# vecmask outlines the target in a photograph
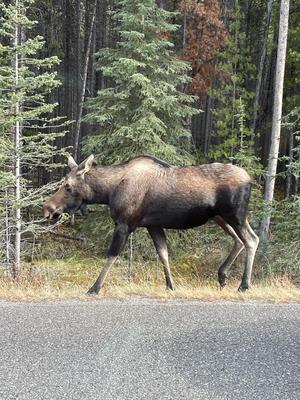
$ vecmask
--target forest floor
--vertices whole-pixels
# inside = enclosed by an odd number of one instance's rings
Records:
[[[64,299],[79,299],[84,300],[97,299],[105,297],[124,298],[131,296],[135,296],[167,300],[176,299],[198,299],[210,301],[227,300],[237,301],[262,300],[273,302],[300,302],[300,287],[288,277],[282,277],[271,276],[260,279],[254,277],[252,288],[245,293],[241,293],[237,291],[240,279],[240,269],[234,268],[228,282],[228,286],[220,291],[215,272],[201,276],[191,268],[181,268],[176,265],[172,266],[173,274],[176,290],[172,291],[165,289],[164,278],[161,265],[154,261],[146,263],[133,263],[130,275],[127,260],[121,260],[112,267],[104,286],[99,296],[89,296],[85,294],[96,278],[101,268],[103,260],[92,258],[71,258],[58,260],[43,260],[38,263],[28,263],[24,265],[22,273],[18,281],[13,281],[5,271],[0,272],[0,298],[10,300],[23,300],[34,301]]]

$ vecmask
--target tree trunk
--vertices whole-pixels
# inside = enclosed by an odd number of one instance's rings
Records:
[[[15,172],[14,170],[15,178],[15,239],[15,257],[12,274],[14,279],[18,278],[20,271],[21,241],[21,211],[20,206],[21,192],[20,188],[21,168],[20,160],[21,132],[21,128],[19,118],[20,108],[20,104],[18,99],[15,105],[15,113],[16,117],[14,137],[15,147]],[[15,54],[14,67],[15,77],[14,75],[15,84],[15,88],[16,92],[18,91],[19,79],[19,55],[17,49],[19,42],[19,35],[20,35],[18,23],[19,13],[19,1],[15,0],[16,14],[16,23],[14,37],[14,43],[16,51]]]
[[[263,165],[267,167],[270,146],[271,136],[269,133],[270,131],[270,126],[272,125],[272,121],[274,98],[275,77],[276,73],[276,62],[277,54],[276,49],[278,41],[278,33],[274,33],[273,38],[274,49],[271,54],[266,63],[267,65],[263,80],[262,90],[260,102],[261,111],[261,115],[257,123],[257,128],[261,133],[260,141],[261,151],[261,160]],[[259,146],[257,146],[256,150],[259,151]]]
[[[9,202],[9,192],[6,188],[5,191],[5,238],[6,258],[6,263],[7,271],[10,271],[11,266],[10,259],[10,245],[11,241],[10,234],[10,226],[9,219],[10,215]]]
[[[80,132],[82,112],[83,110],[83,105],[85,97],[87,78],[88,69],[90,54],[92,39],[95,22],[96,11],[97,7],[97,0],[95,0],[92,12],[92,18],[91,22],[89,35],[86,49],[83,74],[82,88],[80,100],[79,109],[74,138],[74,156],[75,160],[78,158],[79,148]]]
[[[256,88],[254,104],[254,109],[251,127],[253,132],[252,141],[253,142],[254,137],[254,133],[256,129],[258,112],[260,94],[261,90],[263,74],[267,52],[267,42],[270,22],[272,10],[272,6],[273,0],[268,0],[266,14],[264,20],[264,29],[263,40],[260,59]]]
[[[204,139],[204,153],[207,158],[209,150],[210,131],[210,127],[211,109],[211,97],[208,93],[206,101],[206,113],[205,120]]]
[[[63,12],[64,18],[64,59],[63,63],[64,69],[63,73],[64,77],[63,86],[64,96],[63,94],[64,113],[70,121],[74,121],[74,98],[73,94],[74,90],[74,81],[76,78],[76,63],[77,65],[76,57],[74,56],[76,45],[76,35],[74,31],[74,26],[71,22],[74,18],[74,10],[71,0],[66,0],[64,3],[64,8]],[[65,146],[72,146],[74,142],[74,124],[70,124],[69,129],[69,133],[65,137]]]
[[[231,136],[233,140],[234,137],[234,132],[236,115],[235,102],[237,96],[236,95],[236,81],[234,78],[232,81],[233,86],[232,97],[232,109],[231,130]],[[234,38],[235,48],[238,49],[239,41],[239,29],[237,25],[235,28],[235,36]],[[236,76],[237,72],[237,61],[235,61],[233,67],[233,75]],[[239,6],[239,2],[240,1],[236,0],[235,5],[236,11],[240,12]],[[230,154],[231,158],[233,157],[234,150],[234,146],[232,143]],[[234,140],[231,142],[234,143]]]
[[[288,139],[288,153],[289,159],[288,163],[293,161],[293,157],[294,141],[294,136],[293,132],[289,132]],[[285,197],[287,198],[289,197],[291,193],[292,183],[292,175],[288,170],[286,178]]]
[[[97,49],[100,49],[107,46],[107,18],[108,20],[107,11],[107,0],[101,0],[99,3],[98,19],[96,15],[96,41],[95,45]],[[92,93],[97,93],[97,90],[105,88],[105,79],[103,76],[102,71],[94,71],[94,84]]]
[[[81,36],[80,32],[81,28],[81,2],[80,0],[76,0],[76,90],[76,114],[77,118],[78,118],[80,107],[81,83]]]
[[[265,194],[264,199],[267,207],[266,214],[261,223],[260,234],[261,239],[266,240],[268,235],[270,222],[270,207],[272,203],[274,195],[275,181],[278,158],[280,140],[281,126],[282,106],[285,65],[287,41],[289,12],[289,0],[281,0],[280,14],[279,31],[277,56],[276,69],[274,102],[272,124],[271,145],[269,153],[268,168],[265,185]]]

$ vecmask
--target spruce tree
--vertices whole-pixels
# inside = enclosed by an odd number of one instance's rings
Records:
[[[115,34],[118,38],[115,48],[108,48],[102,49],[98,52],[96,66],[108,80],[110,86],[97,92],[97,96],[86,103],[88,111],[85,120],[95,124],[98,128],[95,135],[86,140],[84,148],[87,153],[94,152],[98,157],[99,161],[109,163],[133,157],[135,155],[150,153],[166,159],[172,162],[182,162],[192,157],[187,153],[190,133],[185,124],[189,117],[198,112],[193,106],[195,98],[179,90],[189,80],[188,76],[189,66],[186,62],[179,60],[173,52],[172,34],[177,30],[178,26],[170,22],[175,14],[158,7],[154,0],[120,0],[117,5],[118,10],[113,15]]]
[[[1,254],[7,263],[11,263],[14,277],[20,273],[20,263],[22,250],[21,243],[22,236],[35,228],[33,221],[24,218],[25,209],[35,206],[40,202],[43,194],[49,191],[49,186],[36,188],[34,182],[38,168],[53,168],[57,165],[53,160],[54,155],[58,154],[55,144],[55,139],[65,134],[62,128],[64,124],[60,118],[50,117],[56,105],[47,101],[48,94],[59,85],[54,67],[60,61],[55,57],[39,58],[44,42],[41,36],[34,36],[31,32],[35,24],[28,16],[33,0],[15,0],[14,4],[0,4],[0,144],[1,183],[0,196],[0,221],[2,228],[0,232],[0,239],[4,244],[5,254]]]
[[[215,117],[215,122],[212,134],[212,149],[210,152],[210,157],[217,160],[224,161],[231,159],[241,147],[241,135],[243,135],[243,144],[250,149],[251,131],[249,127],[250,123],[250,112],[253,101],[254,93],[247,89],[247,83],[253,78],[254,66],[251,62],[249,49],[244,31],[243,16],[237,1],[230,19],[229,29],[230,39],[226,50],[219,54],[218,68],[221,73],[222,78],[216,86],[211,91],[211,96],[215,99],[216,108],[212,110]],[[241,133],[240,119],[241,115],[240,105],[243,105],[243,130]]]

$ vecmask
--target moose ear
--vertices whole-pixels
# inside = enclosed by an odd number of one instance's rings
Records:
[[[89,171],[93,165],[94,157],[94,155],[90,155],[87,159],[80,163],[78,167],[77,174],[78,175],[84,176],[85,173],[89,172]]]
[[[77,164],[72,156],[70,156],[69,155],[67,164],[70,169],[71,169],[78,166],[78,164]]]

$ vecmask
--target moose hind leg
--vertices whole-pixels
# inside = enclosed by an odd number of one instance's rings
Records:
[[[242,241],[238,236],[232,227],[227,223],[220,217],[218,216],[214,218],[214,219],[217,224],[228,234],[234,239],[235,243],[233,249],[225,260],[220,267],[218,271],[218,279],[220,286],[221,289],[226,286],[226,283],[227,273],[233,263],[240,253],[244,248],[244,245]]]
[[[166,284],[167,289],[175,290],[174,289],[174,285],[172,276],[171,271],[169,265],[168,256],[168,252],[166,238],[165,234],[163,229],[159,227],[147,227],[148,231],[154,243],[157,252],[163,265],[165,274]]]
[[[246,261],[241,283],[238,290],[242,292],[246,290],[250,287],[250,283],[252,270],[254,259],[259,242],[259,238],[252,229],[249,223],[246,218],[244,223],[241,228],[235,230],[243,242],[246,248]]]
[[[108,253],[104,266],[100,274],[95,282],[92,287],[88,290],[87,294],[98,294],[104,283],[106,277],[111,267],[114,263],[123,249],[127,241],[130,232],[129,227],[125,224],[117,224],[114,231],[113,237]]]

